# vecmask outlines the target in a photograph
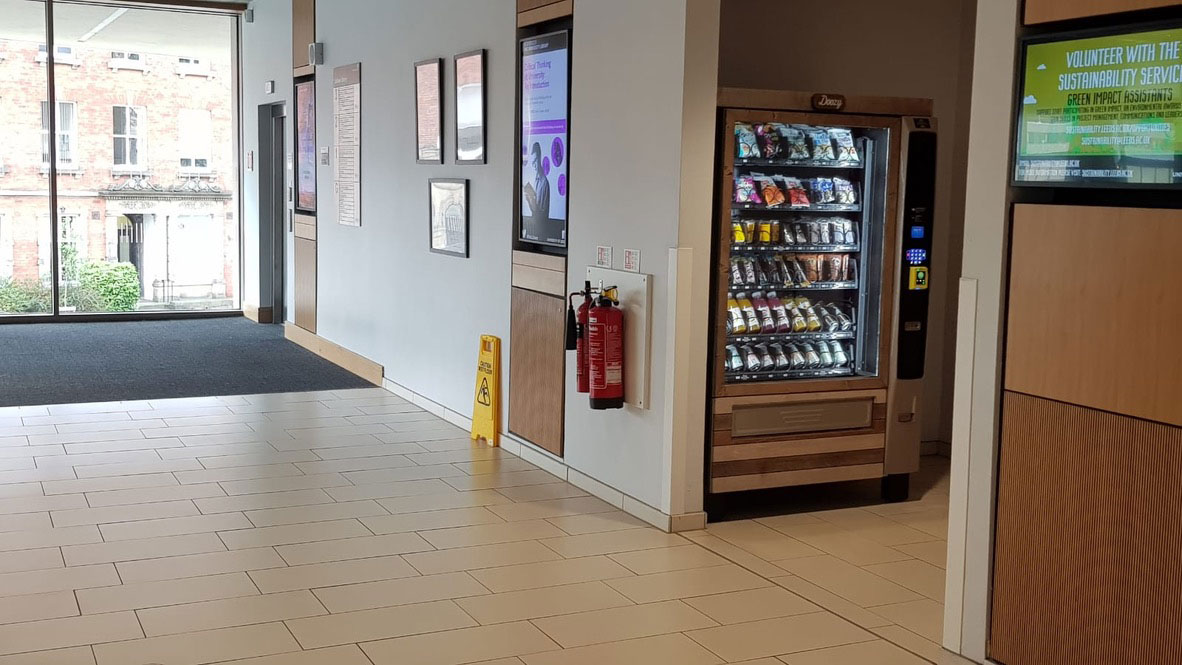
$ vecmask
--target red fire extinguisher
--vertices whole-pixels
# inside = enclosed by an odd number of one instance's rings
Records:
[[[590,390],[590,380],[588,366],[588,351],[587,330],[589,313],[594,301],[590,281],[586,281],[584,291],[571,293],[568,305],[566,344],[566,349],[576,351],[576,364],[577,392],[587,394]],[[583,302],[576,310],[573,304],[573,297],[583,295]]]
[[[587,329],[588,364],[590,379],[590,407],[595,410],[618,409],[624,406],[624,319],[622,310],[616,307],[618,303],[607,295],[613,288],[607,290],[601,289],[601,294],[594,306],[589,309]]]

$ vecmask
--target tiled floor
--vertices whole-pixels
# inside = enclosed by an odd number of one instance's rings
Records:
[[[920,500],[725,523],[682,535],[663,534],[502,450],[471,446],[464,432],[378,388],[353,391],[0,409],[0,665],[192,665],[228,662],[255,665],[580,665],[584,664],[915,665],[942,660],[939,648],[947,501],[944,464],[927,461]]]

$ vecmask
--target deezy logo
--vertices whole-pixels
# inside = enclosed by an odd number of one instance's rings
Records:
[[[817,110],[828,111],[840,111],[844,108],[846,101],[844,96],[831,94],[819,93],[813,95],[811,100],[813,108]]]

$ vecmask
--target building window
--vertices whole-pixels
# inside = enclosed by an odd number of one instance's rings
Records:
[[[112,51],[109,65],[112,70],[118,70],[123,69],[128,70],[147,71],[146,60],[141,53],[126,51]]]
[[[179,76],[192,76],[211,77],[211,71],[209,63],[199,58],[187,57],[179,57],[178,60],[177,72]]]
[[[146,118],[144,108],[137,106],[113,106],[113,163],[116,170],[143,170],[146,164],[145,145],[146,128],[145,123]]]
[[[59,168],[73,168],[77,167],[76,142],[76,129],[77,125],[76,106],[75,102],[58,102],[57,125],[57,140],[56,144],[57,156],[57,164]],[[49,131],[50,127],[49,102],[41,102],[42,128],[42,164],[47,167],[50,162],[50,142]]]
[[[77,54],[73,46],[61,44],[55,46],[55,64],[65,64],[75,66],[79,64]],[[37,56],[35,57],[36,62],[44,64],[48,59],[48,47],[44,44],[40,44]]]
[[[210,112],[206,110],[192,109],[182,109],[179,115],[179,167],[182,175],[206,173],[210,172],[211,145],[212,141],[212,124]]]

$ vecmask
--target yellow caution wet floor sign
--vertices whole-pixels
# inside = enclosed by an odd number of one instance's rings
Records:
[[[475,389],[471,436],[472,440],[483,439],[493,446],[499,445],[499,426],[500,404],[499,400],[500,374],[500,338],[482,334],[480,341],[480,347]]]

